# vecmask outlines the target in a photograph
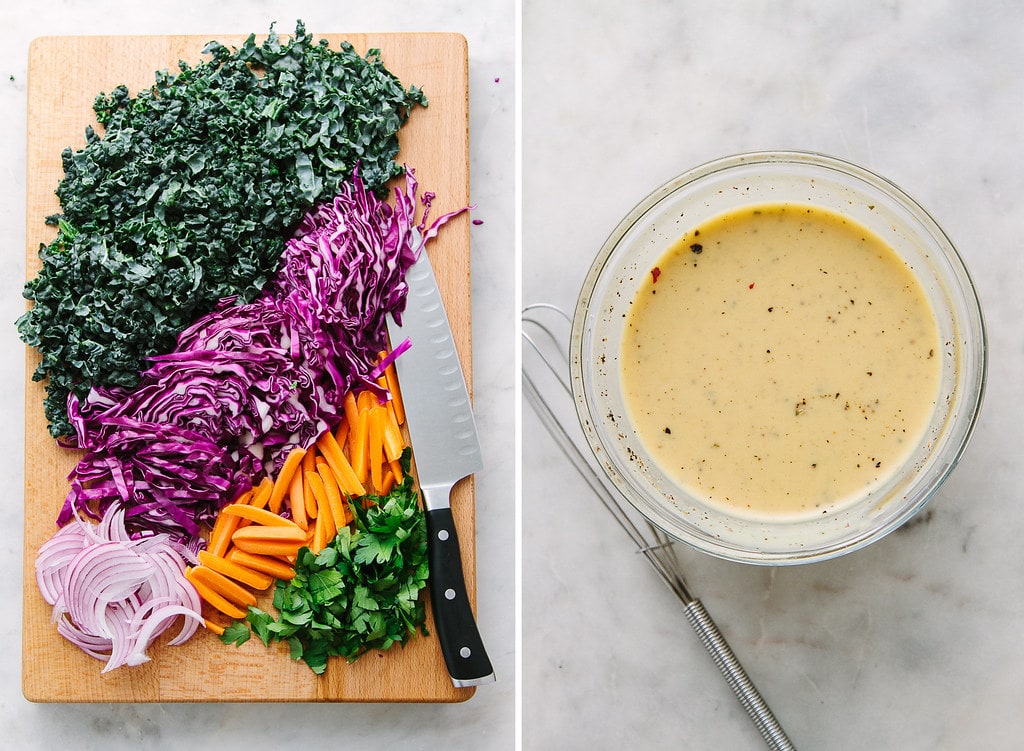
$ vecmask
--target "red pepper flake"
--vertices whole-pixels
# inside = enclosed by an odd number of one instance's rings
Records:
[[[659,267],[653,267],[651,271],[652,279],[652,283],[656,283],[661,275],[661,271]]]
[[[753,289],[755,285],[753,282],[748,285],[748,289]]]

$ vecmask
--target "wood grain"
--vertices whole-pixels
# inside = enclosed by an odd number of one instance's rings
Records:
[[[351,665],[334,660],[324,676],[317,677],[302,663],[291,660],[283,647],[265,648],[255,637],[240,648],[226,646],[203,630],[182,647],[165,646],[168,635],[151,650],[152,661],[139,667],[122,668],[101,676],[102,662],[89,657],[58,635],[34,579],[34,557],[39,547],[55,530],[55,519],[68,490],[67,476],[80,455],[58,447],[48,434],[42,408],[43,386],[29,379],[39,360],[36,351],[26,348],[26,362],[23,670],[22,683],[25,698],[38,702],[170,702],[265,701],[456,702],[468,699],[474,690],[453,688],[434,636],[414,638],[407,647],[366,655]],[[229,46],[242,44],[246,35],[212,35],[208,36],[96,37],[43,37],[33,41],[29,53],[27,166],[27,278],[39,272],[38,247],[54,236],[43,218],[60,210],[54,191],[63,175],[60,154],[65,147],[81,148],[86,125],[94,122],[94,97],[124,83],[133,92],[152,83],[154,70],[176,70],[179,59],[198,64],[203,46],[213,38]],[[422,192],[435,192],[434,215],[466,205],[469,200],[468,139],[468,58],[465,38],[457,34],[328,34],[310,31],[329,40],[333,49],[346,39],[361,53],[378,47],[386,65],[407,86],[421,86],[429,98],[429,107],[417,109],[401,133],[399,159],[413,167]],[[468,383],[472,383],[469,220],[464,214],[444,228],[429,250],[446,304]],[[472,478],[466,478],[453,491],[452,504],[460,534],[468,589],[475,604],[475,514]]]

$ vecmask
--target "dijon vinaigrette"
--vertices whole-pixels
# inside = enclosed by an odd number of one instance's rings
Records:
[[[936,316],[917,277],[892,248],[870,230],[831,210],[798,204],[763,204],[718,215],[681,237],[650,270],[627,315],[620,366],[627,411],[643,447],[666,475],[700,499],[742,514],[771,518],[827,513],[868,493],[892,475],[922,438],[938,398],[942,351]]]

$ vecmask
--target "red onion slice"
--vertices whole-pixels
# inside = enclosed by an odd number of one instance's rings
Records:
[[[35,564],[37,584],[45,601],[53,607],[53,617],[59,633],[92,657],[106,661],[103,673],[124,665],[134,666],[149,661],[148,648],[181,617],[183,626],[168,644],[176,647],[188,640],[203,622],[199,595],[184,576],[188,552],[164,533],[132,539],[125,529],[123,508],[116,504],[108,509],[97,524],[76,517],[39,548]]]

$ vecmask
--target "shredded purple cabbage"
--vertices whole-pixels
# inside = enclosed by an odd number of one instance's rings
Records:
[[[333,201],[317,206],[306,215],[284,249],[278,273],[256,300],[244,305],[229,297],[179,335],[175,352],[153,357],[137,388],[94,387],[83,400],[69,399],[69,411],[78,447],[87,451],[71,476],[71,488],[57,522],[63,526],[77,510],[95,516],[117,501],[125,504],[126,522],[137,528],[166,532],[193,543],[203,524],[209,524],[219,508],[265,473],[275,473],[291,448],[307,447],[342,418],[344,394],[356,387],[380,390],[376,383],[378,353],[386,346],[386,315],[400,317],[408,294],[404,274],[444,223],[467,209],[450,212],[427,224],[433,193],[423,195],[424,214],[416,225],[416,180],[408,169],[405,191],[396,188],[394,207],[376,198],[356,174]]]

